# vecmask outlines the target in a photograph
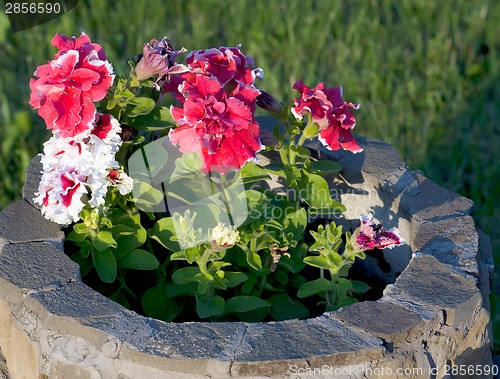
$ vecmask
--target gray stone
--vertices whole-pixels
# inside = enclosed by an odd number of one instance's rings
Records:
[[[38,191],[39,184],[41,177],[41,173],[43,168],[41,162],[41,155],[36,155],[26,169],[25,182],[23,187],[22,192],[23,199],[37,208],[40,208],[40,206],[32,201],[36,194],[34,193]]]
[[[56,247],[62,250],[62,246],[64,238],[64,234],[60,229],[59,225],[44,218],[38,210],[25,201],[18,201],[5,208],[0,214],[0,238],[11,243],[46,241],[51,243]]]
[[[55,290],[35,293],[29,296],[40,301],[49,312],[56,315],[81,319],[87,319],[109,316],[118,315],[127,312],[125,308],[95,291],[79,281],[70,283]]]
[[[198,359],[217,359],[225,361],[232,359],[245,331],[246,327],[244,323],[208,323],[204,322],[194,323],[166,323],[150,319],[147,325],[151,330],[151,334],[144,338],[141,344],[145,352],[157,355],[171,357],[178,357]]]
[[[345,307],[336,312],[332,313],[328,316],[341,321],[345,323],[366,331],[374,335],[392,343],[397,340],[406,339],[412,329],[423,323],[422,317],[416,312],[403,307],[400,305],[383,301],[376,301],[374,302],[360,302],[348,307]],[[379,316],[384,314],[384,318]]]
[[[450,266],[440,263],[435,257],[428,255],[417,255],[410,262],[408,266],[396,281],[394,285],[388,286],[383,294],[389,298],[405,302],[415,303],[420,305],[438,308],[445,312],[445,324],[452,326],[456,326],[475,312],[476,308],[481,306],[482,300],[476,280],[470,276],[462,275]]]
[[[301,367],[305,364],[313,366],[345,364],[344,365],[364,363],[375,357],[381,357],[383,352],[382,341],[364,332],[351,329],[337,321],[322,316],[317,318],[303,321],[291,320],[291,321],[249,324],[240,346],[236,352],[231,369],[232,375],[249,375],[264,376],[289,375],[290,365],[297,365]]]
[[[456,216],[470,215],[473,205],[472,201],[436,184],[418,172],[414,172],[414,176],[418,183],[419,193],[413,196],[409,195],[405,196],[401,199],[401,204],[412,217],[416,221],[435,221]]]
[[[473,219],[469,216],[458,216],[432,222],[426,221],[417,224],[413,241],[414,248],[424,254],[429,254],[435,257],[442,263],[450,264],[478,277],[479,273],[477,255],[479,244],[479,239]]]
[[[0,249],[0,276],[11,283],[29,292],[36,291],[42,291],[60,287],[69,282],[79,280],[79,266],[64,254],[47,242],[29,242],[31,243],[11,244],[5,244]]]
[[[480,230],[478,228],[477,230],[479,238],[479,253],[478,257],[479,267],[479,285],[482,295],[484,303],[486,309],[490,310],[490,305],[489,296],[492,290],[492,284],[494,269],[494,265],[492,247],[491,241],[489,237]]]

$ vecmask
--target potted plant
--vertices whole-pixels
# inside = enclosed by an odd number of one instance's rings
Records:
[[[431,361],[468,362],[458,334],[470,331],[473,318],[484,331],[489,323],[477,283],[468,274],[484,280],[487,276],[488,256],[475,265],[460,255],[455,265],[471,265],[463,278],[447,267],[451,258],[433,243],[423,244],[419,233],[428,226],[426,217],[419,219],[422,203],[411,203],[428,182],[408,170],[397,160],[391,163],[388,145],[384,145],[379,157],[373,155],[375,142],[364,140],[360,147],[352,135],[358,105],[342,100],[342,87],[307,86],[299,80],[294,86],[300,95],[287,105],[258,89],[255,82],[264,75],[238,47],[190,51],[184,64],[175,63],[185,50],[174,50],[167,38],[145,44],[142,55],[131,61],[130,77],[116,79],[101,47],[83,34],[79,38],[56,35],[51,43],[59,50],[52,61],[36,69],[30,102],[53,132],[41,155],[42,175],[34,201],[44,217],[65,227],[66,253],[78,263],[84,280],[116,302],[158,320],[197,323],[180,325],[185,335],[194,331],[203,338],[215,333],[219,350],[200,366],[217,375],[307,375],[307,368],[327,365],[334,370],[360,363],[359,375],[403,364],[417,369],[429,355],[428,373],[436,375],[454,369],[438,367]],[[434,343],[438,303],[447,297],[437,290],[436,303],[425,310],[426,296],[405,305],[397,304],[412,287],[412,280],[401,274],[400,286],[390,287],[381,301],[355,304],[370,288],[358,273],[371,274],[370,284],[379,290],[366,298],[373,300],[382,295],[383,286],[396,280],[415,251],[430,249],[429,256],[413,259],[413,275],[426,272],[428,263],[454,280],[443,279],[464,296],[452,301],[439,322],[456,329],[449,337],[461,348],[439,355],[441,350],[425,346],[421,354],[413,353],[413,366],[404,359],[415,343]],[[182,359],[195,357],[178,346],[164,350],[173,337],[164,332],[176,327],[148,320],[148,327],[161,330],[156,344],[149,341],[143,353],[158,349],[162,355]],[[123,342],[135,336],[119,332],[99,349],[109,358],[117,358]],[[273,342],[258,337],[264,332],[270,338],[286,335],[293,354],[263,353]],[[327,335],[333,342],[309,342],[314,354],[293,336],[294,329],[300,337]],[[487,332],[474,342],[471,357],[484,356],[489,337]],[[359,318],[358,312],[369,314],[371,309],[390,313],[387,325],[374,323],[371,315]],[[107,303],[109,307],[129,316],[130,325],[144,325],[144,318]],[[386,231],[377,219],[397,225],[411,242],[411,251],[395,228]],[[465,220],[471,204],[460,199],[453,209]],[[276,122],[256,118],[256,106],[271,112]],[[158,363],[158,369],[164,372],[198,372],[169,367],[168,361]],[[369,171],[375,157],[384,162],[374,175]],[[50,294],[39,293],[34,297],[50,305]],[[417,338],[407,336],[424,325],[427,331]],[[360,154],[365,145],[371,154],[347,156],[339,150]],[[462,319],[455,309],[472,307]],[[389,321],[395,317],[403,324],[395,328]],[[430,282],[439,282],[440,275],[429,274]],[[354,359],[350,354],[358,349],[365,352]],[[126,372],[127,363],[120,361],[119,370]],[[395,247],[392,256],[380,250]],[[377,196],[371,198],[372,188],[376,188]],[[359,264],[368,254],[367,265]],[[406,334],[404,344],[397,339]]]

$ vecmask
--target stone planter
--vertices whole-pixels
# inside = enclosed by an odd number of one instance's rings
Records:
[[[381,274],[389,284],[379,300],[362,302],[313,319],[265,323],[166,323],[140,316],[105,298],[81,282],[78,267],[62,252],[63,235],[58,226],[44,219],[32,203],[32,195],[38,184],[40,165],[36,158],[28,169],[23,201],[12,204],[0,213],[0,346],[4,359],[0,356],[0,370],[6,378],[249,378],[366,378],[408,377],[445,378],[446,365],[491,365],[491,326],[489,312],[489,300],[492,260],[489,239],[476,228],[470,215],[472,202],[435,184],[418,172],[410,171],[391,146],[379,141],[359,138],[365,152],[355,155],[319,150],[323,159],[333,155],[343,163],[343,182],[339,182],[340,196],[349,209],[346,219],[358,219],[360,211],[373,211],[378,219],[389,225],[397,226],[408,245],[385,253],[388,269]],[[471,375],[475,378],[493,375]]]

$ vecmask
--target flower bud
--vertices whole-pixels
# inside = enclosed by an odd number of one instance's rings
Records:
[[[261,108],[271,113],[278,114],[276,115],[281,115],[283,109],[281,103],[271,95],[265,91],[261,91],[261,94],[257,97],[256,102],[257,105]]]
[[[135,69],[135,73],[137,80],[142,81],[157,75],[161,77],[169,73],[170,69],[178,65],[173,61],[177,55],[186,51],[184,48],[178,50],[174,50],[170,41],[166,38],[163,38],[159,41],[153,39],[148,43],[144,45],[142,57]]]
[[[226,227],[224,223],[219,223],[216,227],[212,229],[212,238],[211,245],[214,251],[219,251],[224,250],[233,246],[239,241],[239,232],[236,230],[234,230],[230,227]]]

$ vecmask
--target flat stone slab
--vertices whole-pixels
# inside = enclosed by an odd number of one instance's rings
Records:
[[[12,243],[47,241],[51,243],[62,250],[62,242],[64,239],[64,234],[61,230],[58,224],[52,222],[46,219],[41,215],[40,211],[25,201],[18,201],[5,208],[0,214],[0,240]]]
[[[65,284],[70,282],[80,280],[79,267],[78,265],[48,242],[29,242],[20,244],[6,244],[0,245],[0,276],[11,283],[28,292],[35,291],[43,291],[48,289],[61,287]]]
[[[339,320],[345,323],[366,331],[386,341],[394,342],[401,338],[406,338],[409,331],[414,328],[423,323],[422,317],[415,311],[410,310],[398,304],[392,303],[385,301],[370,301],[368,302],[361,302],[342,309],[329,315],[333,319]],[[384,318],[379,316],[384,314]]]

